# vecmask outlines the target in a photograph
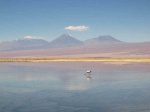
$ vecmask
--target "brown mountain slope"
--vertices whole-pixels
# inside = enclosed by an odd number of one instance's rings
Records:
[[[127,43],[119,44],[101,45],[84,45],[76,47],[58,48],[45,49],[35,50],[28,50],[12,51],[8,51],[0,52],[0,57],[150,57],[150,42],[145,42],[141,43]]]

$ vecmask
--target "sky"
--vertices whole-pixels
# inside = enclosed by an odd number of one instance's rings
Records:
[[[101,35],[110,35],[122,41],[129,42],[139,42],[150,41],[150,0],[0,0],[0,42],[5,41],[12,40],[28,36],[42,38],[50,41],[65,33],[68,33],[74,37],[80,40],[85,40],[91,38],[97,37]]]

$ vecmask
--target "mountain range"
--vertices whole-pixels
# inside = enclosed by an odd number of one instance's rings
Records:
[[[107,35],[109,36],[100,36],[96,38],[89,39],[85,41],[82,41],[78,40],[70,35],[66,33],[67,34],[62,34],[62,35],[55,39],[50,42],[47,41],[42,39],[34,38],[26,38],[28,37],[18,39],[16,40],[4,42],[0,43],[0,51],[4,51],[8,50],[6,51],[21,50],[37,49],[52,48],[57,48],[68,47],[72,47],[79,46],[87,44],[91,45],[94,44],[117,44],[122,43],[122,42],[116,39],[111,36]]]
[[[124,57],[122,56],[131,57],[148,57],[150,56],[150,52],[149,50],[150,46],[150,42],[132,43],[127,43],[114,38],[114,37],[108,35],[102,36],[100,36],[83,41],[78,40],[74,37],[68,34],[62,34],[62,35],[55,39],[50,42],[47,41],[43,39],[33,38],[23,38],[11,41],[4,42],[0,43],[0,57],[118,57],[119,56]]]
[[[82,41],[78,40],[70,35],[68,34],[64,34],[62,35],[50,42],[50,46],[53,47],[57,48],[64,47],[69,47],[82,45],[84,43]]]

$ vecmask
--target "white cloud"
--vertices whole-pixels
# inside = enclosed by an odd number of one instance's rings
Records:
[[[23,37],[26,39],[34,39],[36,37],[34,36],[28,36],[30,35]]]
[[[83,25],[81,26],[69,26],[65,27],[66,30],[77,31],[85,31],[89,29],[89,26],[85,26]]]
[[[32,36],[29,35],[22,38],[26,39],[41,39],[42,37],[33,36]]]

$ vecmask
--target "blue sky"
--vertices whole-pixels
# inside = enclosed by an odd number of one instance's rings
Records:
[[[40,37],[50,41],[54,39],[64,33],[68,33],[80,40],[84,40],[102,35],[110,35],[122,41],[131,42],[150,41],[150,0],[0,0],[0,41],[14,40],[15,39],[27,36],[27,35]],[[83,30],[79,29],[82,25]],[[70,29],[72,27],[76,30]]]

